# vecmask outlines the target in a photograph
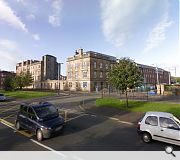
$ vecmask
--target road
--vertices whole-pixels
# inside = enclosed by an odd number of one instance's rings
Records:
[[[157,151],[164,150],[164,147],[168,144],[155,141],[150,144],[146,144],[142,142],[140,138],[136,132],[136,120],[142,116],[138,114],[134,115],[131,113],[122,112],[121,114],[115,115],[116,111],[114,110],[110,112],[105,109],[101,110],[93,109],[83,110],[79,106],[79,101],[81,101],[83,97],[78,95],[78,96],[67,97],[58,99],[54,98],[48,99],[60,109],[67,109],[68,111],[66,126],[63,133],[41,142],[37,142],[34,136],[26,131],[17,132],[13,129],[13,125],[15,118],[16,112],[18,111],[19,105],[16,104],[7,106],[8,104],[1,108],[0,113],[1,120],[0,127],[0,150],[6,150],[10,151],[23,150],[31,151],[32,150],[36,151],[40,150],[75,151],[139,151]],[[180,151],[180,147],[173,146],[175,150]],[[86,100],[95,98],[96,97],[88,96]]]

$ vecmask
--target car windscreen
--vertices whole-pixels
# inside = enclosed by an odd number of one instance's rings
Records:
[[[37,115],[40,119],[44,119],[53,117],[58,115],[58,111],[57,110],[54,106],[50,105],[46,106],[44,106],[34,107],[34,109]]]

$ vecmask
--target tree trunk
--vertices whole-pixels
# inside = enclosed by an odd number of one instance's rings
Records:
[[[125,90],[126,98],[126,105],[128,108],[128,99],[127,90]]]

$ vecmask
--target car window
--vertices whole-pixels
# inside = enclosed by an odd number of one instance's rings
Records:
[[[145,125],[146,124],[154,126],[158,126],[158,118],[155,116],[148,116],[145,121]]]
[[[27,114],[27,109],[28,107],[24,105],[21,105],[20,108],[20,112],[23,114]]]
[[[0,96],[4,96],[4,94],[0,94]]]
[[[162,117],[159,118],[160,124],[160,126],[164,128],[177,129],[179,128],[177,124],[172,120],[168,118]]]
[[[34,108],[36,113],[38,117],[44,119],[42,118],[46,118],[50,116],[57,115],[58,114],[57,109],[53,106],[38,106],[40,107],[36,107]]]
[[[36,117],[34,112],[32,108],[30,106],[28,109],[28,116],[31,118],[35,118]]]

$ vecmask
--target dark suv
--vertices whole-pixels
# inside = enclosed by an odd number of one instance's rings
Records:
[[[47,102],[42,102],[44,103],[34,104],[23,104],[20,106],[20,110],[17,115],[17,118],[15,122],[15,126],[17,130],[24,129],[26,129],[36,135],[38,141],[42,141],[44,137],[45,138],[50,138],[50,136],[54,133],[62,131],[64,126],[64,120],[59,114],[58,109],[57,109],[51,104]]]

